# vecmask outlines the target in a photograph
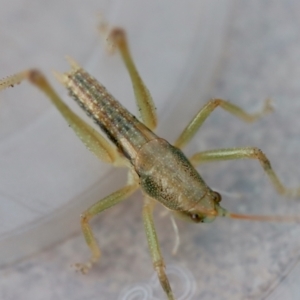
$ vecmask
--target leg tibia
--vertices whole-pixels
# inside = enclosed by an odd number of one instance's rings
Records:
[[[300,197],[300,188],[296,189],[289,189],[284,186],[281,182],[276,174],[272,168],[270,162],[264,153],[259,149],[255,147],[246,147],[244,148],[235,148],[223,149],[211,150],[203,152],[197,153],[190,158],[190,160],[194,166],[198,165],[198,164],[211,161],[224,160],[244,159],[245,158],[253,159],[257,159],[273,184],[278,193],[290,197]]]
[[[198,130],[210,114],[219,106],[228,112],[246,122],[252,122],[258,119],[265,114],[273,110],[270,101],[270,100],[265,101],[265,105],[261,111],[256,113],[250,114],[245,111],[239,107],[225,100],[219,99],[212,99],[203,107],[200,110],[184,130],[174,144],[175,147],[181,148],[185,146],[193,137]]]
[[[161,285],[168,297],[168,299],[173,300],[174,298],[168,278],[166,274],[165,269],[164,261],[163,260],[159,260],[155,262],[154,262],[153,266],[157,274]]]
[[[174,298],[168,278],[165,272],[165,267],[162,255],[160,249],[155,228],[154,225],[152,213],[153,213],[153,208],[154,204],[152,200],[146,197],[143,212],[143,220],[149,248],[153,263],[155,271],[156,271],[162,287],[167,295],[169,300],[174,300]]]
[[[123,60],[131,79],[133,87],[137,105],[139,109],[144,124],[153,130],[157,124],[157,118],[154,104],[150,93],[139,74],[130,53],[127,41],[126,35],[123,29],[119,28],[113,28],[108,36],[108,40],[113,46],[117,47],[121,54]]]
[[[91,227],[89,223],[92,218],[98,214],[111,207],[119,203],[124,200],[132,194],[137,188],[137,184],[131,184],[133,185],[128,185],[124,187],[112,194],[101,200],[93,205],[86,211],[82,214],[81,219],[81,224],[82,230],[85,240],[91,251],[92,255],[90,259],[87,263],[83,264],[76,264],[75,267],[83,273],[87,273],[90,268],[91,268],[93,264],[99,260],[101,254],[100,249],[97,242],[95,238]]]

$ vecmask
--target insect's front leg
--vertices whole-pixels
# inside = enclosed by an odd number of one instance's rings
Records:
[[[87,273],[90,268],[91,268],[93,264],[99,260],[101,254],[100,249],[96,240],[94,236],[93,232],[89,223],[91,219],[95,216],[99,214],[103,211],[119,203],[127,198],[137,189],[138,185],[137,181],[129,180],[128,184],[119,190],[104,198],[99,201],[93,205],[81,215],[81,225],[83,234],[85,238],[86,242],[90,249],[92,253],[92,255],[90,259],[87,263],[83,264],[78,263],[74,266],[83,273]]]
[[[165,266],[162,254],[161,253],[157,236],[154,224],[153,217],[153,208],[155,204],[154,201],[146,197],[143,209],[143,220],[147,238],[149,248],[153,263],[154,268],[157,273],[160,282],[162,287],[167,295],[169,300],[175,300],[172,290],[167,276],[165,270]]]

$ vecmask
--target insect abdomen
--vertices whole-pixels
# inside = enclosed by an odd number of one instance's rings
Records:
[[[126,109],[110,94],[108,92],[104,86],[80,67],[74,67],[70,73],[65,74],[64,81],[70,95],[104,132],[107,136],[130,161],[133,161],[136,156],[136,154],[143,145],[156,136],[151,131]]]

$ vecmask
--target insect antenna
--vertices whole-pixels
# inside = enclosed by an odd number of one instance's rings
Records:
[[[229,212],[223,216],[235,219],[248,220],[257,221],[272,222],[295,223],[299,223],[300,221],[300,216],[287,216],[279,215],[275,216],[263,215],[250,215],[246,214],[230,213]]]

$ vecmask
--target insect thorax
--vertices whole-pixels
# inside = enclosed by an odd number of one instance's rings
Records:
[[[145,144],[139,152],[135,162],[135,169],[140,178],[140,183],[141,187],[146,194],[162,203],[163,205],[172,210],[187,211],[195,206],[204,196],[207,192],[208,188],[201,177],[181,151],[163,139],[155,139]]]

